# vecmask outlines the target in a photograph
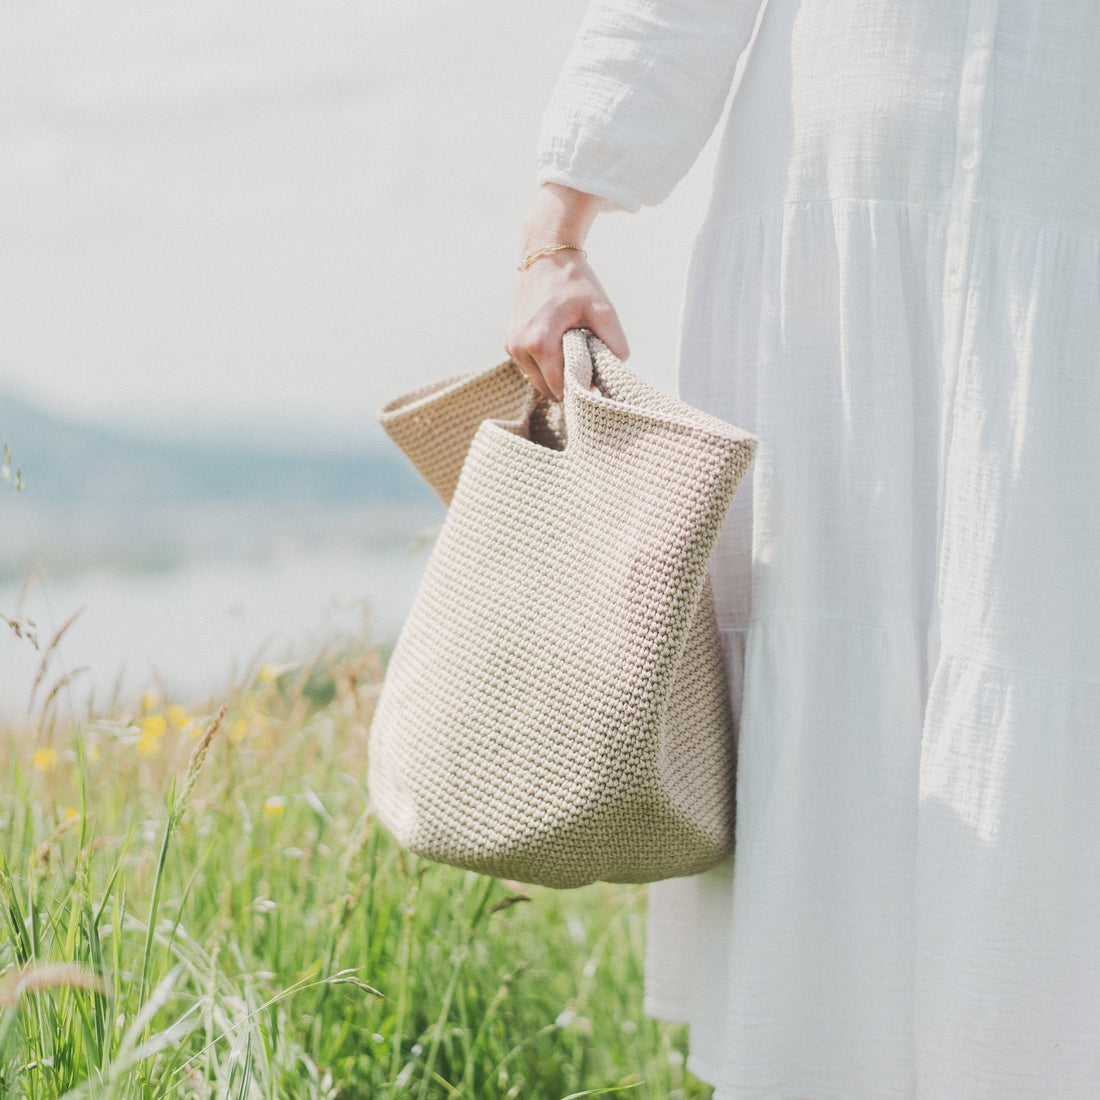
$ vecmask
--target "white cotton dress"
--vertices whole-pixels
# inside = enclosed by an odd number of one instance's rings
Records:
[[[541,178],[601,195],[626,210],[663,199],[693,160],[722,111],[739,56],[745,51],[686,295],[680,384],[684,398],[761,436],[754,474],[735,502],[712,567],[739,727],[738,846],[732,866],[652,888],[646,1005],[656,1015],[690,1020],[691,1066],[725,1100],[1095,1100],[1100,1099],[1100,0],[768,0],[596,0],[553,97],[540,142]]]

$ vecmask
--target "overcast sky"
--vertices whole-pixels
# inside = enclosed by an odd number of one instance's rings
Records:
[[[9,0],[0,9],[0,384],[65,414],[202,434],[212,425],[237,424],[245,436],[293,424],[311,436],[345,441],[368,428],[379,403],[427,380],[499,361],[516,260],[520,225],[534,190],[533,149],[542,110],[586,4],[583,0],[384,1],[193,0],[184,6],[106,0],[94,5],[60,0]],[[710,173],[705,161],[660,210],[605,217],[591,238],[591,255],[624,319],[638,370],[659,385],[673,386],[680,286]]]

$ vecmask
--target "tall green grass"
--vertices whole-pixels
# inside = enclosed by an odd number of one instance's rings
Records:
[[[351,644],[304,667],[262,670],[230,699],[227,714],[195,713],[149,693],[139,706],[73,722],[57,720],[58,694],[49,690],[24,727],[0,731],[0,1097],[208,1098],[555,1099],[603,1090],[649,1100],[710,1095],[684,1072],[684,1032],[643,1018],[641,1010],[644,890],[603,885],[562,893],[509,884],[425,863],[398,850],[366,812],[366,732],[383,667],[378,649]]]

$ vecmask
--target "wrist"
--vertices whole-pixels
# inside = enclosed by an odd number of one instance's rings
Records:
[[[582,247],[603,200],[596,196],[557,184],[547,183],[542,186],[524,224],[521,253],[527,255],[544,248],[565,244]]]
[[[517,269],[521,272],[525,271],[534,263],[541,259],[560,256],[564,253],[579,253],[582,260],[587,258],[587,251],[579,245],[568,243],[559,243],[535,249],[523,255]]]

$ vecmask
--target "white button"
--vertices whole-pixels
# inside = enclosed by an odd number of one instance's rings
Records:
[[[990,38],[985,32],[979,31],[972,36],[972,44],[975,49],[982,50],[987,49],[990,44]]]
[[[971,172],[977,167],[978,159],[975,153],[968,153],[961,159],[961,166],[964,171]]]

